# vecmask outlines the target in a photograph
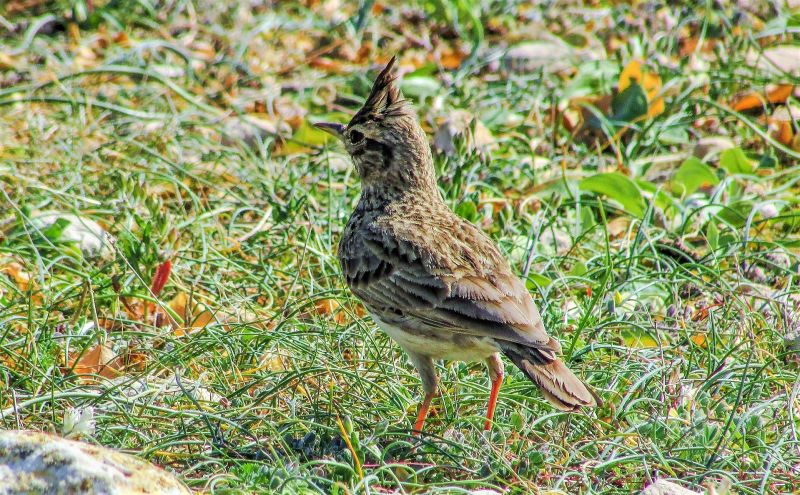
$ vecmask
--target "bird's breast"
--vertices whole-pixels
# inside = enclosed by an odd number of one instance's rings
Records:
[[[453,360],[471,362],[484,360],[494,353],[499,351],[493,339],[486,337],[477,337],[441,329],[435,331],[429,330],[417,330],[404,328],[384,322],[373,314],[373,318],[379,327],[407,352],[430,357],[434,359]]]

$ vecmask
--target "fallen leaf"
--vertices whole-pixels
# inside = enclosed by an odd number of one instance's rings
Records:
[[[202,304],[190,304],[189,297],[185,292],[180,292],[168,303],[169,307],[185,322],[181,327],[174,319],[169,318],[170,323],[174,329],[174,334],[179,337],[204,328],[214,320],[214,314]]]
[[[0,271],[10,276],[13,281],[17,284],[18,288],[22,291],[27,291],[31,283],[31,277],[21,264],[17,262],[11,262]]]
[[[620,216],[610,220],[607,224],[607,230],[611,239],[616,239],[622,236],[628,229],[631,223],[631,218],[627,216]]]
[[[331,317],[338,324],[344,324],[347,319],[344,311],[339,310],[340,306],[338,300],[328,298],[320,300],[315,303],[315,309],[319,315]]]
[[[78,377],[81,383],[88,384],[97,383],[97,375],[106,378],[114,378],[119,376],[120,367],[120,363],[113,351],[107,344],[97,344],[71,362],[69,366]]]
[[[776,123],[777,129],[773,134],[773,136],[777,141],[786,146],[791,146],[793,141],[794,134],[792,126],[790,122],[786,121],[780,121]]]
[[[648,348],[654,348],[659,347],[659,341],[647,332],[637,328],[629,328],[622,330],[621,335],[620,334],[623,343],[626,347],[639,349]]]
[[[732,105],[733,110],[739,112],[754,110],[759,109],[763,109],[766,103],[777,104],[785,103],[792,94],[795,86],[788,84],[781,84],[767,91],[765,96],[757,92],[749,92],[739,97]]]
[[[618,91],[621,93],[630,86],[632,82],[641,84],[643,80],[641,66],[641,62],[637,60],[633,60],[627,65],[620,74],[618,82]]]
[[[705,349],[707,346],[707,339],[705,334],[701,333],[698,333],[691,336],[690,339],[697,346]]]
[[[662,113],[665,109],[665,105],[663,97],[659,96],[662,86],[660,75],[648,72],[643,75],[643,79],[641,84],[647,96],[649,104],[647,115],[648,118],[652,118]]]
[[[454,70],[459,68],[462,62],[466,55],[466,53],[456,49],[446,49],[441,55],[439,61],[443,68],[450,70]]]

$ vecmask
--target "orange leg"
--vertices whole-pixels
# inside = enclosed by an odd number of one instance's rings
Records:
[[[425,395],[425,398],[420,406],[416,422],[414,428],[414,434],[418,435],[422,432],[423,426],[428,414],[432,399],[435,397],[436,393],[430,393]]]
[[[501,375],[492,381],[492,383],[488,406],[486,417],[486,421],[484,426],[484,430],[487,431],[491,429],[492,420],[495,412],[498,397],[500,388],[503,380],[503,376]]]
[[[495,412],[499,391],[504,377],[504,367],[499,355],[496,353],[491,356],[486,361],[492,385],[489,400],[484,428],[485,432],[491,429],[492,420]]]

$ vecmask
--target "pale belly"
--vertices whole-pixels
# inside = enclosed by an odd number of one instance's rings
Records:
[[[484,360],[499,350],[493,340],[487,337],[475,337],[459,334],[442,332],[435,334],[426,334],[410,332],[388,324],[373,316],[374,322],[407,352],[429,357],[435,359],[454,360],[471,362]]]

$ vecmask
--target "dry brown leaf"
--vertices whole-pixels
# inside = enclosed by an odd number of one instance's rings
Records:
[[[785,84],[781,84],[767,91],[766,96],[764,96],[760,93],[756,92],[749,92],[739,97],[732,105],[733,110],[739,112],[761,109],[768,103],[775,104],[785,103],[787,99],[791,96],[794,89],[794,85]]]
[[[21,291],[27,291],[31,284],[31,277],[21,264],[17,262],[11,262],[3,268],[0,272],[7,274],[17,285]]]
[[[96,383],[97,379],[97,375],[107,378],[114,378],[119,376],[121,363],[117,358],[112,349],[106,344],[97,344],[70,363],[70,367],[83,384]]]
[[[330,317],[338,324],[344,324],[347,319],[345,313],[340,310],[340,305],[337,300],[328,298],[320,300],[315,303],[315,307],[317,314],[324,316]]]
[[[459,68],[466,55],[466,53],[456,49],[446,49],[441,55],[439,60],[443,68],[450,70],[454,70]]]
[[[203,304],[191,303],[187,294],[183,292],[179,292],[168,304],[173,311],[180,316],[184,322],[183,326],[170,317],[169,321],[174,330],[174,334],[178,337],[189,334],[204,328],[214,320],[214,316]]]
[[[342,74],[344,71],[343,66],[340,61],[335,60],[325,57],[317,57],[308,61],[310,66],[324,71],[328,73],[338,74]]]
[[[618,82],[618,90],[620,93],[629,87],[632,81],[642,84],[642,75],[641,62],[637,60],[633,60],[626,66],[620,74]]]
[[[622,236],[628,229],[630,225],[631,221],[629,217],[617,217],[608,222],[607,227],[608,232],[611,239],[616,239]]]

